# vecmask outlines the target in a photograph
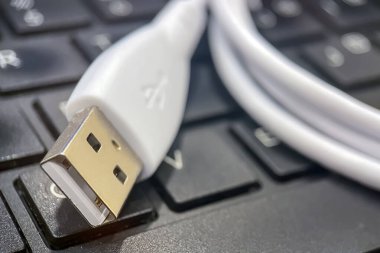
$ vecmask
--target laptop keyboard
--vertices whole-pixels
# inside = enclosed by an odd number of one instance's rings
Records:
[[[211,62],[206,36],[203,37],[193,58],[189,96],[182,127],[174,144],[155,175],[151,179],[136,186],[117,220],[96,228],[91,227],[39,167],[38,163],[68,123],[60,110],[74,88],[76,83],[89,65],[98,55],[122,37],[148,22],[162,8],[166,0],[0,0],[0,252],[44,252],[58,249],[73,252],[84,251],[100,240],[103,247],[128,238],[129,243],[138,234],[164,226],[170,228],[173,223],[216,210],[222,210],[237,203],[278,193],[289,187],[295,187],[332,176],[322,168],[293,150],[247,116],[226,91]],[[378,82],[380,78],[380,6],[376,1],[342,0],[320,0],[307,1],[285,0],[264,1],[262,8],[251,10],[252,16],[263,35],[291,59],[317,75],[365,102],[380,108]]]

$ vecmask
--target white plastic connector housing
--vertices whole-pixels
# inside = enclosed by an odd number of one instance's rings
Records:
[[[103,53],[90,67],[81,79],[69,100],[65,110],[68,121],[79,111],[89,107],[95,106],[100,109],[144,164],[139,180],[147,178],[152,175],[163,159],[174,139],[181,123],[187,98],[188,82],[189,84],[190,59],[205,26],[206,20],[206,9],[199,6],[204,5],[204,1],[171,1],[152,23],[125,37]]]

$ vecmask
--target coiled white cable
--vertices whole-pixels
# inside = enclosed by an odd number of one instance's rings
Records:
[[[234,97],[250,115],[266,127],[285,142],[303,154],[325,166],[373,188],[380,189],[380,135],[378,131],[380,124],[380,115],[377,110],[355,99],[308,72],[286,58],[264,39],[258,32],[253,23],[245,0],[209,0],[214,20],[210,30],[210,42],[213,58],[217,69],[223,81]]]

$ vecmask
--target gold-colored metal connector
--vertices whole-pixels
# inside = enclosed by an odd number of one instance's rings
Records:
[[[106,220],[112,220],[118,216],[128,195],[136,181],[141,169],[142,164],[121,136],[103,114],[97,107],[92,107],[84,110],[75,115],[72,120],[42,161],[41,165],[45,171],[49,176],[72,202],[84,216],[91,225],[98,225],[102,223]]]

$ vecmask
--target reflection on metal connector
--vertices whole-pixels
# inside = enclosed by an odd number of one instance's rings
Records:
[[[141,170],[141,163],[134,153],[128,146],[116,130],[97,107],[92,107],[84,110],[75,115],[72,120],[52,148],[47,154],[41,163],[43,169],[62,191],[73,203],[92,226],[101,225],[104,221],[115,219],[118,215]]]

